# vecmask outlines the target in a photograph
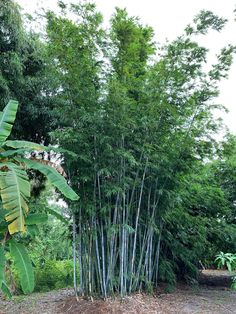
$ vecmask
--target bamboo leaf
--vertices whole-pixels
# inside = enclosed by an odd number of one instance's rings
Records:
[[[3,112],[0,112],[0,141],[1,143],[5,141],[7,139],[11,132],[16,115],[18,107],[18,102],[14,101],[15,100],[10,100],[4,109]]]
[[[32,264],[27,252],[26,248],[21,244],[16,242],[13,240],[9,241],[10,247],[10,252],[12,257],[14,261],[15,266],[19,274],[21,286],[23,291],[25,294],[30,293],[33,291],[34,287],[34,276]]]

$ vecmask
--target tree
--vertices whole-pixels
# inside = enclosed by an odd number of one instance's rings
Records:
[[[31,263],[26,250],[23,244],[17,242],[13,235],[17,233],[25,233],[27,224],[31,225],[41,221],[42,217],[40,214],[28,215],[29,209],[27,203],[30,196],[30,184],[26,169],[33,169],[37,170],[44,174],[52,185],[54,186],[66,197],[72,200],[77,200],[78,196],[67,184],[66,180],[49,164],[35,158],[27,159],[25,156],[33,151],[43,151],[47,149],[43,146],[32,142],[16,140],[7,140],[11,132],[19,104],[15,101],[10,101],[0,114],[0,143],[1,147],[0,158],[0,193],[2,201],[1,218],[1,229],[2,243],[0,253],[1,267],[0,272],[1,280],[0,284],[3,291],[9,295],[9,291],[4,280],[4,276],[5,260],[4,251],[9,249],[17,269],[19,273],[22,287],[24,293],[32,292],[34,285],[34,277]]]
[[[18,118],[13,128],[12,137],[19,139],[30,140],[47,145],[49,144],[49,137],[48,133],[52,128],[56,120],[53,115],[53,98],[49,96],[51,92],[52,82],[53,81],[49,74],[50,70],[47,63],[45,45],[38,35],[31,31],[26,30],[27,18],[21,14],[20,7],[13,0],[2,0],[0,3],[1,20],[0,21],[0,109],[1,111],[10,99],[17,99],[20,104],[18,112]]]
[[[198,278],[198,269],[204,267],[214,267],[215,255],[221,251],[235,251],[235,225],[228,219],[233,215],[232,207],[228,199],[226,190],[224,190],[218,180],[215,167],[216,160],[210,160],[204,163],[197,161],[191,168],[191,172],[179,177],[179,186],[172,196],[174,204],[171,210],[167,212],[163,218],[165,223],[165,228],[163,231],[162,245],[160,263],[160,273],[161,279],[168,282],[169,288],[173,288],[176,282],[177,278],[184,278],[190,283]]]

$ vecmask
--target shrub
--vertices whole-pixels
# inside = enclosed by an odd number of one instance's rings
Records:
[[[226,253],[220,252],[216,257],[215,262],[217,262],[217,267],[218,269],[225,268],[231,273],[236,271],[236,254],[230,253]],[[236,290],[236,276],[233,276],[232,280],[231,287],[232,290]]]
[[[227,268],[229,272],[235,271],[236,269],[236,254],[228,253],[226,253],[220,252],[216,257],[215,261],[217,262],[217,267],[218,269],[223,268]]]
[[[73,286],[73,261],[71,260],[55,261],[57,260],[47,260],[43,266],[44,267],[37,267],[35,270],[35,281],[36,279],[35,287],[35,291],[41,292],[42,291],[49,291],[51,290],[64,288]]]
[[[73,260],[59,260],[61,261],[53,260],[47,260],[44,264],[40,266],[36,264],[34,270],[35,276],[35,287],[34,292],[46,292],[51,290],[55,290],[74,286],[73,285]],[[10,287],[14,287],[13,292],[18,294],[22,293],[18,274],[13,264],[10,270],[9,268],[9,272],[7,275],[7,281]]]

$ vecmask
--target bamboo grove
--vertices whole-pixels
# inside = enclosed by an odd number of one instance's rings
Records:
[[[71,208],[74,212],[77,234],[76,248],[80,272],[79,293],[88,295],[101,294],[104,298],[118,291],[122,296],[133,291],[142,290],[152,291],[158,283],[159,267],[161,261],[162,233],[165,228],[165,215],[175,207],[178,200],[175,192],[184,174],[189,173],[193,165],[205,159],[214,149],[214,142],[211,136],[216,132],[218,122],[213,121],[212,111],[215,107],[212,100],[218,93],[217,84],[221,77],[225,76],[231,64],[234,48],[230,46],[223,49],[218,56],[218,61],[208,73],[204,71],[207,53],[207,49],[198,45],[194,38],[199,34],[206,34],[209,29],[221,30],[227,21],[215,16],[210,12],[202,12],[196,17],[194,26],[188,26],[183,35],[172,42],[156,50],[153,38],[153,31],[150,27],[141,25],[138,19],[129,16],[125,10],[118,9],[111,20],[111,28],[107,31],[102,29],[100,16],[93,5],[71,6],[75,22],[64,17],[49,13],[47,27],[50,52],[57,64],[56,69],[62,89],[58,94],[58,99],[63,105],[61,109],[64,115],[64,124],[52,135],[64,147],[77,153],[77,160],[67,160],[72,186],[79,191],[80,201]]]
[[[153,28],[141,24],[138,18],[130,17],[126,10],[117,8],[111,19],[109,29],[104,28],[101,15],[94,4],[88,3],[67,5],[60,1],[59,6],[61,13],[45,12],[46,28],[42,38],[37,39],[43,47],[43,76],[47,78],[40,94],[48,98],[45,113],[51,117],[50,130],[47,124],[45,139],[50,134],[51,142],[74,153],[65,158],[62,162],[71,185],[79,196],[79,201],[67,204],[72,213],[74,224],[74,255],[79,271],[78,292],[83,295],[100,295],[105,298],[118,292],[123,296],[137,290],[153,291],[162,279],[169,278],[170,285],[175,283],[177,273],[190,273],[194,271],[200,250],[204,250],[204,237],[209,217],[220,217],[226,205],[219,201],[212,216],[205,213],[197,220],[197,214],[190,214],[187,209],[191,207],[191,193],[186,194],[192,183],[197,181],[197,173],[217,153],[216,132],[221,128],[221,120],[214,117],[214,110],[224,110],[222,106],[214,104],[219,93],[218,82],[226,77],[232,63],[235,47],[230,45],[221,49],[213,65],[209,68],[207,49],[198,43],[199,36],[206,36],[211,30],[220,32],[228,21],[208,11],[201,11],[176,40],[160,45],[155,42]],[[183,238],[183,232],[188,233],[188,250]],[[223,192],[215,188],[214,196]],[[184,221],[179,228],[178,216]]]

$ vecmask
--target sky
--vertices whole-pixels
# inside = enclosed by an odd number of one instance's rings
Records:
[[[157,43],[164,43],[166,39],[171,40],[175,39],[192,20],[195,15],[199,13],[200,10],[205,9],[212,11],[220,16],[225,17],[229,20],[224,30],[220,33],[211,31],[207,37],[199,38],[200,43],[209,48],[209,61],[214,64],[216,54],[219,53],[220,49],[230,43],[236,45],[236,23],[235,19],[236,15],[233,11],[236,7],[236,0],[172,0],[95,0],[98,10],[103,14],[105,27],[107,26],[110,18],[114,11],[115,7],[127,8],[130,15],[139,17],[141,23],[152,26],[155,32],[155,39]],[[221,82],[220,87],[220,95],[216,100],[217,103],[221,103],[229,110],[228,114],[221,114],[221,116],[232,133],[236,134],[236,58],[229,74],[229,78]],[[56,6],[57,0],[16,0],[26,13],[32,13],[40,7],[49,8],[56,11]],[[64,0],[65,3],[72,2],[68,0]],[[80,1],[72,1],[76,3]]]

